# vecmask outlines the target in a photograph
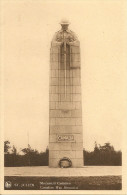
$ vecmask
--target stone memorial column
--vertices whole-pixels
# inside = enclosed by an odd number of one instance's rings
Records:
[[[80,49],[80,44],[74,32],[68,29],[69,22],[65,20],[61,22],[62,29],[54,35],[51,45],[50,56],[50,88],[49,97],[50,101],[49,108],[49,167],[83,167],[83,141],[82,118],[81,93],[81,84]]]

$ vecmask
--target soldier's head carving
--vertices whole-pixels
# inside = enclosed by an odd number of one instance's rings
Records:
[[[62,19],[60,23],[62,28],[62,30],[67,30],[70,23],[67,19]]]

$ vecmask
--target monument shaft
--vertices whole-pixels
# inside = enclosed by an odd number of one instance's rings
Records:
[[[54,37],[51,44],[50,57],[50,89],[49,96],[50,100],[49,109],[49,166],[52,167],[60,167],[58,166],[65,167],[70,166],[75,167],[79,167],[83,166],[83,152],[82,117],[81,94],[81,80],[80,57],[80,45],[78,40],[76,36],[72,31],[68,30],[69,29],[65,30],[61,29],[63,30],[57,32]]]

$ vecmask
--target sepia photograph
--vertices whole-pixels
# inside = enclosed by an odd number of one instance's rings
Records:
[[[1,165],[1,195],[10,194],[101,194],[126,194],[126,175],[127,171],[125,162],[127,154],[126,147],[126,118],[127,114],[126,110],[127,106],[126,86],[127,40],[127,14],[126,16],[127,2],[124,0],[67,0],[55,1],[47,0],[0,0],[1,17],[0,21],[1,31],[0,37],[1,47],[1,55],[0,59],[1,73],[1,119],[0,123],[1,127]]]

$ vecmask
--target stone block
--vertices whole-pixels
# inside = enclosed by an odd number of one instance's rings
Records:
[[[50,94],[55,93],[61,94],[65,94],[65,86],[64,85],[60,86],[56,85],[51,85],[50,88]],[[67,93],[69,94],[72,92],[68,90],[72,89],[70,87],[70,86],[66,86],[66,95]],[[69,87],[69,88],[68,89],[68,87]]]
[[[59,82],[58,78],[51,78],[51,86],[57,86]]]
[[[49,108],[51,109],[55,109],[56,107],[55,102],[49,102]]]
[[[71,78],[66,78],[66,85],[69,86],[73,85],[73,79]]]
[[[63,143],[61,142],[58,142],[54,143],[50,143],[49,146],[49,150],[51,151],[55,151],[53,150],[58,151],[65,150],[63,151],[67,150],[71,151],[72,149],[72,144],[75,144],[71,142],[66,143],[68,142]],[[79,148],[78,146],[77,150],[80,150],[81,150],[81,148],[79,149]],[[75,147],[74,145],[73,148]]]
[[[56,118],[56,125],[75,125],[77,121],[77,125],[78,124],[77,119],[73,118]]]
[[[49,110],[49,116],[52,118],[56,118],[58,114],[58,111],[54,109],[55,110]]]
[[[56,94],[57,92],[57,86],[50,86],[50,94]]]
[[[83,143],[83,136],[81,131],[78,135],[78,133],[76,134],[74,134],[74,136],[77,144],[78,143]]]
[[[54,70],[58,70],[59,68],[59,63],[57,62],[51,62],[51,71]]]
[[[81,109],[77,110],[72,110],[71,113],[71,117],[82,117],[82,113]]]
[[[59,75],[60,70],[55,70],[55,76],[56,78],[60,76]]]
[[[62,78],[65,78],[65,70],[60,70],[60,74],[58,75]],[[71,73],[70,70],[66,70],[66,77],[69,78],[71,77]]]
[[[55,46],[57,47],[52,47],[50,50],[51,53],[55,53],[58,54],[59,52],[59,47]]]
[[[71,78],[72,76],[72,72],[70,70],[66,70],[66,76],[67,78]]]
[[[79,125],[77,126],[82,125],[82,118],[75,118],[75,122],[76,120],[75,125]]]
[[[65,85],[65,79],[63,78],[59,78],[59,85],[60,87]]]
[[[79,62],[80,60],[80,54],[79,53],[77,54],[76,52],[75,54],[71,54],[70,56],[71,60],[71,63],[75,62]]]
[[[66,78],[66,81],[65,81],[65,78],[59,78],[58,80],[58,77],[52,77],[50,82],[52,86],[53,85],[65,86],[65,82],[66,82],[66,87],[67,86],[80,86],[80,78]]]
[[[82,126],[77,126],[73,125],[75,126],[65,125],[64,126],[58,125],[53,125],[55,126],[50,126],[50,134],[57,134],[61,132],[62,133],[66,133],[64,134],[69,133],[75,134],[82,133]]]
[[[49,167],[51,167],[55,168],[59,167],[59,160],[61,159],[55,158],[57,159],[53,158],[49,158]]]
[[[66,86],[66,91],[68,94],[72,93],[72,88],[74,87],[70,86]]]
[[[56,53],[51,53],[50,58],[51,62],[58,62],[59,60],[59,55]]]
[[[75,91],[76,95],[77,93],[81,93],[81,86],[75,86]]]
[[[80,79],[78,78],[66,78],[66,81],[65,78],[60,78],[59,81],[59,85],[61,86],[65,86],[65,82],[66,82],[66,86],[80,86]]]
[[[69,110],[66,111],[62,110],[51,110],[49,111],[50,117],[55,118],[69,117],[71,117],[71,111]]]
[[[68,64],[70,61],[70,55],[66,54],[66,63]],[[62,54],[61,63],[65,64],[64,63],[64,54]],[[67,65],[67,67],[68,67],[68,66]]]
[[[70,86],[71,88],[70,93],[75,94],[76,94],[75,91],[75,87],[77,86]]]
[[[84,128],[80,125],[81,126],[72,126],[72,132],[74,133],[78,133],[76,134],[81,133],[82,133],[83,129]]]
[[[70,66],[70,68],[74,69],[79,68],[80,68],[80,61],[73,61]]]
[[[60,113],[60,117],[65,117],[63,118],[71,117],[71,110],[61,110]]]
[[[78,159],[72,159],[72,167],[78,167],[76,168],[84,166],[83,159],[84,158],[80,158]]]
[[[60,64],[60,70],[65,70],[65,66],[63,60],[62,60]],[[70,68],[69,63],[70,62],[66,61],[66,70],[69,70]]]
[[[60,86],[59,88],[59,92],[60,94],[64,94],[65,92],[65,87],[64,86]]]
[[[57,135],[55,134],[50,134],[49,139],[49,143],[53,142],[53,143],[57,141],[56,138]]]
[[[78,108],[78,104],[77,104],[78,102],[73,103],[73,102],[56,102],[56,109],[61,109],[61,110],[72,110],[76,108],[76,104]],[[79,108],[78,109],[79,109]]]
[[[49,159],[53,159],[56,158],[54,159],[59,158],[59,152],[61,151],[49,151]]]
[[[51,70],[51,77],[56,77],[55,74],[56,76],[56,72],[55,71],[57,70]]]
[[[50,98],[49,96],[51,103],[53,101],[54,102],[58,101],[58,97],[59,99],[58,94],[50,94]]]
[[[49,150],[50,152],[55,151],[59,151],[60,149],[60,145],[57,143],[50,143],[49,146]]]
[[[74,78],[78,78],[76,77],[80,78],[81,76],[80,69],[72,69],[73,73],[72,73]]]
[[[75,53],[77,54],[80,53],[79,47],[73,46],[72,48],[71,46],[70,53],[76,54]]]
[[[75,143],[71,143],[71,146],[72,150],[83,150],[83,142],[79,142]]]
[[[49,123],[51,125],[56,125],[55,118],[50,118]]]
[[[60,101],[68,102],[71,101],[72,97],[72,94],[68,94],[64,95],[66,94],[61,94],[60,97]]]
[[[73,78],[67,78],[66,81],[66,85],[68,86],[70,86],[75,87],[73,86],[77,85],[79,86],[80,84],[80,80],[81,79],[77,78],[71,77]]]
[[[56,86],[56,92],[59,94],[61,94],[62,89],[64,89],[64,86],[58,86],[60,85]],[[64,92],[63,91],[63,93],[64,93]]]
[[[76,155],[77,160],[78,158],[81,159],[83,158],[83,150],[78,150],[80,151],[75,151]]]
[[[75,109],[81,109],[81,102],[75,102]]]
[[[69,71],[69,78],[73,78],[73,70],[75,70],[70,68]]]
[[[60,75],[59,73],[60,77],[60,78],[64,78],[65,76],[65,70],[60,70]]]
[[[77,101],[80,102],[81,100],[81,94],[73,94],[73,98],[72,96],[73,100],[73,101]]]
[[[66,76],[66,80],[65,80],[64,76],[63,78],[59,78],[59,86],[65,86],[65,82],[66,84],[66,86],[70,86],[74,84],[76,81],[77,83],[76,85],[80,85],[78,83],[78,81],[75,80],[74,82],[74,78],[67,78]],[[77,78],[76,77],[76,79],[77,79]]]
[[[57,156],[61,159],[64,157],[66,157],[70,159],[77,157],[76,156],[76,152],[74,151],[69,150],[71,151],[65,151],[61,150],[63,151],[59,151],[59,156]]]
[[[53,70],[55,69],[51,70],[51,77],[54,78],[58,78],[58,70]]]
[[[75,86],[79,85],[80,87],[81,81],[80,83],[80,78],[73,78],[73,85]]]

